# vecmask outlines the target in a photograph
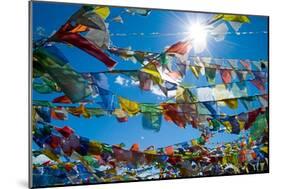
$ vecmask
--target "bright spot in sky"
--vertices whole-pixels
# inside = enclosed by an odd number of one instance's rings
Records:
[[[189,36],[192,41],[192,44],[194,49],[196,53],[199,53],[205,50],[207,46],[207,37],[208,31],[206,26],[199,23],[192,23],[188,29]]]
[[[141,136],[141,139],[144,140],[144,138],[145,137]]]

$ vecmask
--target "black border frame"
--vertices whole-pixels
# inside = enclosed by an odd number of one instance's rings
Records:
[[[106,184],[129,183],[140,182],[159,181],[166,180],[189,179],[203,178],[218,177],[223,177],[244,175],[248,175],[265,174],[270,173],[270,128],[270,16],[266,15],[248,14],[234,13],[224,12],[200,11],[184,10],[160,8],[138,7],[107,4],[82,3],[74,2],[58,2],[54,1],[34,0],[28,0],[28,24],[29,22],[28,31],[28,106],[28,145],[29,143],[28,150],[28,188],[51,188],[58,187],[81,186],[88,186]],[[184,177],[172,178],[150,179],[144,180],[120,181],[107,182],[103,182],[88,184],[76,184],[58,185],[35,187],[32,186],[32,132],[31,128],[32,110],[32,75],[33,71],[32,66],[33,68],[32,59],[33,54],[32,51],[32,40],[33,32],[32,34],[33,25],[32,21],[33,17],[32,6],[33,2],[47,3],[52,4],[75,5],[102,5],[111,7],[116,8],[137,8],[144,9],[148,8],[152,10],[171,11],[183,12],[213,14],[225,14],[240,15],[255,16],[266,17],[268,22],[267,26],[268,44],[267,52],[268,56],[267,58],[268,64],[268,97],[269,95],[268,102],[268,115],[269,113],[268,122],[268,139],[269,137],[268,144],[268,170],[263,172],[253,173],[242,173],[230,175],[223,175],[201,176]]]

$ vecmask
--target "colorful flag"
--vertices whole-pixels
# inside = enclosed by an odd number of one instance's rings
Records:
[[[64,103],[68,104],[72,103],[70,99],[68,99],[70,98],[64,95],[62,96],[60,96],[52,100],[54,101],[51,102],[56,103]]]
[[[209,67],[205,67],[205,73],[207,80],[210,84],[215,84],[216,72],[216,68]]]
[[[67,23],[53,36],[52,36],[50,40],[71,44],[77,47],[91,55],[95,57],[104,63],[107,67],[112,68],[115,66],[116,62],[113,60],[98,47],[95,43],[88,40],[82,36],[76,33],[72,33],[68,32],[70,30],[74,28],[69,24],[71,23]]]
[[[140,110],[139,104],[137,102],[131,101],[122,97],[118,96],[119,102],[120,107],[129,115],[131,116],[134,115],[138,114]]]
[[[38,48],[33,54],[34,58],[36,58],[36,60],[35,64],[39,64],[43,67],[45,72],[49,74],[54,82],[58,83],[57,84],[66,95],[70,98],[73,103],[78,102],[91,94],[91,90],[89,89],[87,81],[83,79],[83,77],[72,69],[69,65],[64,62],[46,49],[44,48]]]
[[[230,83],[231,83],[232,79],[232,70],[228,69],[220,69],[220,72],[222,80],[225,84]]]
[[[186,40],[187,41],[180,41],[170,46],[165,52],[165,53],[169,53],[167,54],[172,53],[181,55],[185,55],[188,54],[192,47],[190,42]]]

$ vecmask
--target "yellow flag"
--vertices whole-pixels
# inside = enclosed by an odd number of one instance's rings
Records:
[[[191,141],[191,145],[193,146],[197,146],[198,145],[197,140],[193,139]]]
[[[250,23],[250,19],[247,16],[239,15],[223,14],[219,14],[215,16],[214,19],[222,19],[226,21],[230,21],[244,23]]]
[[[238,120],[239,125],[240,129],[240,131],[244,130],[245,122],[246,121],[242,121]]]
[[[118,109],[118,108],[114,110],[112,114],[119,118],[123,118],[128,116],[127,115],[126,112],[122,109]]]
[[[51,168],[51,169],[55,170],[58,169],[58,166],[56,165],[52,165]]]
[[[154,63],[150,62],[152,63],[149,63],[142,68],[141,71],[151,75],[152,78],[151,79],[157,84],[162,84],[163,82],[163,80]]]
[[[195,77],[198,79],[199,77],[200,72],[201,68],[198,66],[190,66],[190,68]]]
[[[263,152],[268,154],[268,146],[264,146],[260,148],[261,152],[262,150]]]
[[[99,16],[105,20],[109,15],[110,14],[110,10],[109,7],[99,6],[97,6],[94,10],[95,13],[99,15]]]
[[[182,87],[178,87],[176,91],[176,102],[178,103],[182,103],[187,102],[187,98],[185,94],[185,89]]]
[[[140,110],[139,104],[137,102],[131,101],[127,99],[120,97],[118,97],[119,101],[119,104],[124,111],[127,112],[128,115],[133,115],[137,114]]]
[[[232,126],[230,122],[229,121],[225,121],[221,123],[225,126],[227,132],[230,133],[232,132]]]
[[[238,108],[238,99],[225,99],[224,102],[229,108],[234,109]]]

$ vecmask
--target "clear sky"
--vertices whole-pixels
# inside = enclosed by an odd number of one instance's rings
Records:
[[[203,21],[208,19],[214,15],[212,14],[169,11],[157,10],[153,10],[149,16],[133,16],[124,12],[124,8],[116,8],[110,7],[111,14],[106,20],[109,24],[109,32],[114,34],[117,33],[144,33],[144,36],[111,36],[111,44],[118,47],[130,47],[137,50],[160,52],[166,47],[186,37],[182,35],[164,36],[166,35],[154,36],[148,34],[156,31],[161,34],[186,32],[190,21],[198,19]],[[127,123],[119,123],[114,116],[107,116],[96,118],[87,119],[74,117],[70,115],[68,121],[52,121],[53,125],[62,126],[67,125],[73,128],[79,135],[87,137],[94,140],[111,144],[125,143],[128,148],[134,143],[139,143],[141,148],[143,149],[151,145],[158,147],[162,147],[196,138],[200,135],[199,131],[189,126],[185,129],[179,128],[175,124],[162,120],[162,126],[160,132],[155,132],[143,129],[141,123],[141,115],[130,117]],[[268,22],[267,17],[257,16],[249,16],[251,23],[245,24],[241,27],[240,32],[261,32],[257,34],[248,34],[242,35],[231,34],[226,36],[225,40],[218,42],[211,38],[208,38],[208,50],[205,51],[198,55],[204,55],[220,58],[249,59],[253,60],[268,59],[268,34],[261,31],[267,31]],[[33,38],[37,39],[36,32],[39,26],[43,28],[46,35],[50,35],[56,30],[76,11],[82,6],[78,4],[69,4],[33,2]],[[55,45],[61,50],[68,59],[72,67],[79,72],[89,72],[106,71],[107,69],[105,65],[96,59],[77,48],[68,46],[64,44]],[[158,103],[164,101],[164,97],[148,92],[141,91],[138,86],[132,85],[131,81],[128,77],[121,75],[128,82],[128,86],[121,86],[115,82],[117,75],[112,76],[108,75],[108,81],[112,92],[116,94],[138,102],[147,102]],[[136,69],[140,68],[140,64],[122,60],[118,57],[112,56],[118,63],[115,69]],[[210,141],[215,142],[228,142],[238,137],[234,135],[224,133],[219,133]],[[204,81],[197,81],[189,71],[184,81],[190,84],[206,84],[206,79],[202,77],[198,78]],[[48,95],[43,95],[33,92],[33,99],[43,99],[50,100],[62,94],[55,93]],[[120,15],[125,22],[122,24],[110,21],[115,17]],[[242,112],[243,109],[240,104],[236,112]],[[217,73],[216,81],[220,83],[221,81]],[[197,55],[192,51],[191,55]]]

